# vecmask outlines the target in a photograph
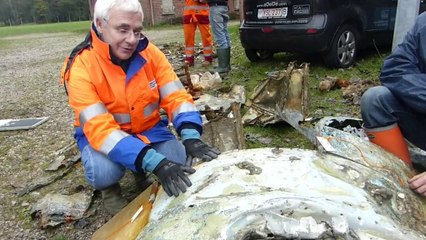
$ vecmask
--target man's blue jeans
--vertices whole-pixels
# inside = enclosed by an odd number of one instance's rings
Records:
[[[218,5],[220,6],[210,6],[209,18],[212,32],[213,32],[214,38],[217,45],[217,48],[222,49],[230,48],[230,39],[228,29],[227,27],[229,19],[228,11],[228,7],[226,6],[222,6]]]
[[[83,150],[81,156],[86,178],[90,185],[96,189],[102,190],[118,182],[124,176],[126,168],[121,165],[109,160],[107,156],[95,150],[88,144]],[[186,154],[184,146],[177,140],[171,140],[163,142],[150,144],[150,146],[157,151],[165,156],[168,160],[184,165],[186,161]]]
[[[397,123],[400,128],[402,133],[406,139],[421,149],[426,150],[426,116],[414,111],[396,98],[389,89],[383,86],[377,86],[367,90],[363,95],[361,99],[361,112],[365,129],[370,129],[388,126]]]

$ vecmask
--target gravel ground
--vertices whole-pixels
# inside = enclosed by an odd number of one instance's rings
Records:
[[[0,119],[38,117],[48,116],[49,120],[36,128],[31,130],[24,130],[0,132],[0,215],[0,239],[90,239],[91,235],[111,217],[101,207],[99,192],[95,191],[90,209],[85,219],[77,223],[68,223],[52,228],[41,229],[37,220],[31,218],[31,207],[39,199],[49,192],[71,193],[83,190],[93,192],[85,181],[83,171],[80,163],[75,164],[71,171],[63,177],[46,186],[21,196],[17,193],[32,183],[37,182],[46,177],[58,175],[58,171],[49,173],[45,170],[58,155],[58,151],[73,144],[73,113],[68,106],[67,97],[61,84],[59,84],[60,71],[64,57],[68,55],[72,48],[82,40],[85,35],[68,33],[59,34],[34,34],[10,38],[0,38],[0,86]],[[183,40],[182,29],[172,30],[150,31],[146,33],[155,44],[161,44],[177,39]],[[135,191],[128,182],[130,176],[126,175],[123,186],[126,197],[130,200],[136,195]]]

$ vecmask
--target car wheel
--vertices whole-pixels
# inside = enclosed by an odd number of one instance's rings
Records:
[[[329,66],[335,68],[345,68],[349,67],[354,64],[356,56],[358,50],[359,36],[358,32],[354,26],[348,25],[343,25],[337,32],[335,36],[332,41],[330,50],[324,55],[325,63]]]
[[[272,58],[273,54],[273,52],[266,50],[247,49],[246,50],[245,48],[245,53],[248,59],[252,62],[257,62],[263,60],[269,59]]]

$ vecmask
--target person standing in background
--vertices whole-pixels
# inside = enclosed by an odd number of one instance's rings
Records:
[[[210,19],[211,27],[217,47],[218,65],[214,70],[215,72],[222,73],[226,73],[230,71],[230,38],[228,28],[229,15],[228,14],[228,0],[208,0],[208,4],[210,8]]]
[[[204,59],[203,66],[207,66],[211,65],[213,59],[212,56],[212,41],[210,29],[209,16],[209,7],[205,0],[185,0],[185,3],[183,15],[183,25],[185,41],[185,63],[190,66],[194,66],[195,40],[195,32],[198,25],[201,36],[203,47],[203,51]]]

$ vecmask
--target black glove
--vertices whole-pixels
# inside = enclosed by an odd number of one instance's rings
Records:
[[[217,149],[209,146],[200,140],[198,139],[188,139],[183,142],[183,143],[185,147],[187,155],[187,157],[191,159],[195,157],[200,159],[203,161],[210,161],[213,159],[217,158],[218,156],[221,152]]]
[[[191,181],[185,173],[191,174],[195,172],[195,169],[191,167],[183,166],[177,164],[166,159],[163,159],[158,165],[153,172],[158,178],[165,192],[170,196],[174,195],[176,197],[182,192],[186,192],[186,188],[192,185]]]

